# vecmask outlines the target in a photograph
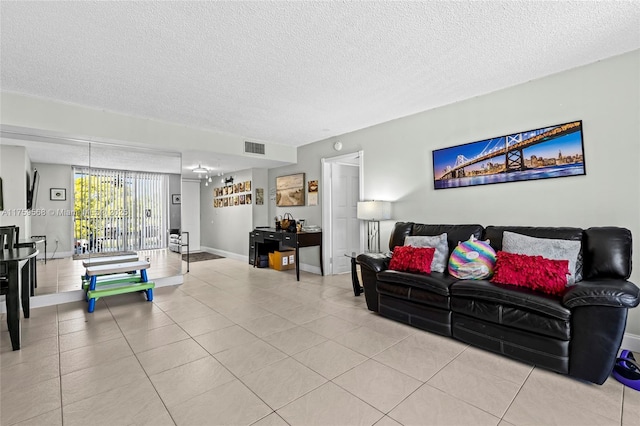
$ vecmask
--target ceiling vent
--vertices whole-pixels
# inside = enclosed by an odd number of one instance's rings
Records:
[[[245,153],[256,154],[260,154],[264,155],[265,153],[265,144],[246,141],[245,142],[245,147],[244,151]]]

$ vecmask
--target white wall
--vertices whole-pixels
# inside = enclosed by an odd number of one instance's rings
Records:
[[[200,209],[200,205],[201,201],[199,185],[199,181],[189,180],[182,180],[182,186],[181,217],[182,223],[181,232],[189,232],[189,247],[190,251],[199,251],[201,246]]]
[[[255,193],[252,169],[247,169],[219,177],[206,187],[203,182],[200,186],[200,192],[202,201],[201,208],[201,234],[203,247],[227,256],[232,255],[248,256],[249,232],[254,228],[253,221],[253,209],[255,201]],[[214,188],[223,186],[221,179],[234,176],[234,183],[252,180],[252,204],[217,208],[213,208]]]
[[[630,281],[640,284],[640,174],[640,50],[506,89],[298,148],[298,165],[269,170],[270,186],[275,186],[275,176],[304,171],[309,179],[319,176],[322,157],[334,156],[333,144],[337,138],[343,143],[342,153],[364,150],[364,199],[394,200],[392,216],[395,220],[428,223],[478,223],[484,225],[574,226],[584,228],[594,226],[622,226],[630,229],[635,237],[633,262],[636,266]],[[586,176],[582,176],[441,190],[433,190],[432,150],[565,122],[583,119]],[[320,223],[320,207],[305,207],[278,209],[270,203],[272,214],[290,210],[295,217],[306,217],[309,223]],[[640,336],[640,308],[630,311],[627,331]],[[382,245],[386,245],[394,221],[383,222]]]
[[[325,143],[315,143],[299,147],[298,152],[298,163],[291,166],[269,169],[269,182],[268,193],[274,193],[276,186],[276,177],[299,173],[305,173],[305,206],[276,207],[276,201],[265,194],[269,209],[269,217],[281,216],[289,212],[296,220],[305,219],[305,225],[313,225],[322,226],[321,198],[323,191],[321,169],[321,158],[336,156],[336,151],[324,149]],[[304,268],[308,270],[317,270],[320,266],[317,246],[300,249],[300,265],[309,265],[314,268]],[[318,196],[318,206],[308,206],[308,180],[315,180],[319,181]],[[328,148],[333,145],[325,144]],[[343,150],[340,154],[348,152]]]
[[[169,174],[169,229],[181,229],[181,204],[172,204],[172,195],[176,194],[180,195],[182,190],[181,187],[181,176],[178,174]]]
[[[0,226],[16,225],[20,228],[19,233],[19,239],[28,239],[31,235],[31,217],[26,209],[27,205],[27,173],[29,173],[31,182],[32,176],[30,160],[27,155],[24,147],[9,145],[7,140],[0,140],[0,176],[2,179],[3,191],[4,209],[0,214]]]
[[[84,137],[88,139],[124,143],[174,151],[178,140],[182,151],[191,150],[246,156],[251,154],[244,154],[244,137],[237,136],[165,122],[66,103],[2,91],[0,98],[0,121],[2,125],[41,130],[74,137]],[[296,162],[296,151],[294,147],[261,140],[266,146],[264,158],[277,161]]]
[[[252,189],[253,205],[252,209],[253,219],[253,228],[260,226],[275,226],[273,218],[269,216],[268,195],[269,182],[268,177],[268,169],[252,169]],[[264,204],[260,205],[256,204],[256,188],[262,188],[264,195]]]
[[[73,201],[74,191],[72,167],[68,165],[33,163],[33,167],[38,170],[39,178],[38,193],[34,205],[35,210],[45,213],[41,215],[32,216],[32,235],[47,235],[47,256],[52,256],[55,249],[55,257],[67,257],[73,255],[73,233],[74,217],[66,212],[73,213],[74,209]],[[66,188],[66,201],[50,201],[50,188]],[[56,238],[58,243],[56,248]]]

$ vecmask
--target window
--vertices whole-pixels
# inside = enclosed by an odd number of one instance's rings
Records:
[[[74,220],[75,254],[153,249],[167,248],[168,210],[168,175],[152,173],[75,167],[74,172]]]

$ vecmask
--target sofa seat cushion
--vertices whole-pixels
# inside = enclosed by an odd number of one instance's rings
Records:
[[[387,295],[394,298],[413,302],[419,305],[425,305],[450,310],[449,291],[449,287],[456,279],[446,274],[433,272],[429,275],[408,273],[395,271],[386,271],[378,273],[377,290],[381,295]]]
[[[485,321],[562,340],[569,340],[571,336],[571,312],[561,304],[561,299],[519,287],[511,288],[494,284],[487,281],[460,281],[452,285],[451,309],[456,312]]]
[[[377,274],[378,282],[394,283],[429,291],[442,296],[450,296],[449,288],[457,279],[443,273],[433,272],[429,274],[423,274],[387,270]]]

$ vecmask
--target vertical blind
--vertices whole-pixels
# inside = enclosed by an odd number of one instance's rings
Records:
[[[99,253],[163,248],[167,247],[168,211],[168,175],[152,173],[88,168],[74,167],[75,186],[74,198],[76,251]]]

